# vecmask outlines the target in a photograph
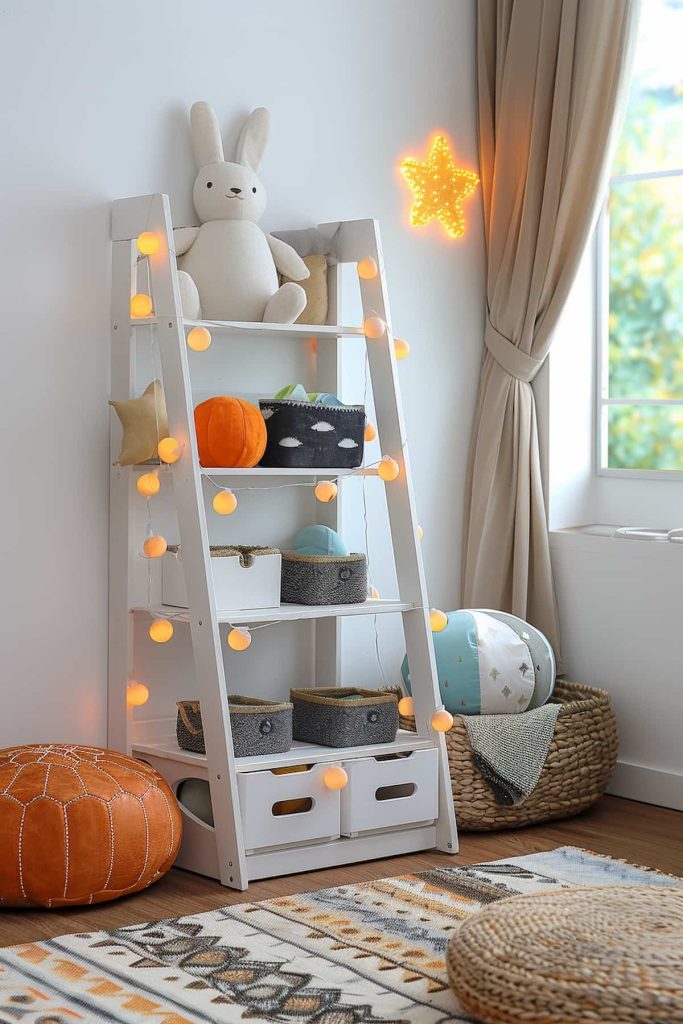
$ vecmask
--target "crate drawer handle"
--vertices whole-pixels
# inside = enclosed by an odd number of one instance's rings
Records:
[[[396,784],[379,787],[375,793],[375,800],[381,801],[406,798],[411,796],[416,792],[417,788],[415,783],[408,782],[406,783]]]

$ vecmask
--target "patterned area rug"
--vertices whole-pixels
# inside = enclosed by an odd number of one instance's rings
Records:
[[[225,908],[203,914],[126,927],[106,932],[82,933],[0,950],[0,1021],[10,1024],[73,1024],[102,1021],[172,1024],[262,1021],[298,1024],[441,1024],[468,1020],[448,987],[443,953],[448,939],[463,919],[490,903],[516,894],[586,885],[655,883],[667,886],[680,885],[680,880],[568,847],[554,851],[469,867],[442,869]]]

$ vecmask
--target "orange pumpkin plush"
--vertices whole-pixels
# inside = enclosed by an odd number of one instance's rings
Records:
[[[195,425],[200,463],[206,467],[253,467],[259,462],[265,450],[267,439],[266,425],[261,413],[254,405],[235,397],[219,396],[200,403],[194,410]]]

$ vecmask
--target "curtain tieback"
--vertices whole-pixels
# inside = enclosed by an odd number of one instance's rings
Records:
[[[530,383],[541,368],[543,361],[526,354],[492,326],[491,322],[487,319],[485,334],[485,344],[494,359],[509,375],[518,380]]]

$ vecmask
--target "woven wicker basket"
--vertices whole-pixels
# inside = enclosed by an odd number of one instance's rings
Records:
[[[616,763],[618,744],[616,720],[609,696],[605,691],[580,684],[558,681],[551,702],[562,704],[546,761],[536,788],[522,805],[510,807],[498,805],[492,791],[476,766],[462,716],[456,716],[454,726],[445,736],[458,828],[463,831],[486,831],[517,827],[575,815],[588,808],[604,793]],[[414,719],[401,717],[401,728],[414,730]]]

